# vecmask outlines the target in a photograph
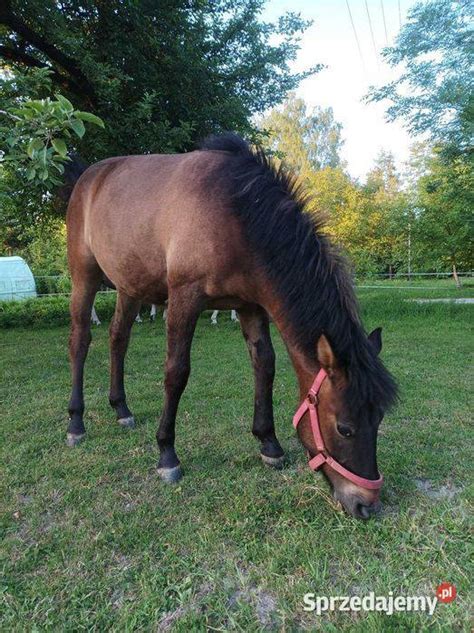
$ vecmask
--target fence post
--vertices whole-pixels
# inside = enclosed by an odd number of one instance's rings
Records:
[[[460,279],[457,272],[456,266],[454,263],[452,267],[453,273],[453,277],[455,281],[456,287],[457,289],[461,288],[461,284]]]

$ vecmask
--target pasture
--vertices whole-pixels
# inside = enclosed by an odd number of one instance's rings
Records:
[[[3,580],[0,598],[0,628],[4,631],[45,630],[195,631],[206,630],[317,630],[332,631],[429,630],[469,630],[468,579],[469,480],[472,461],[468,353],[472,305],[413,303],[405,300],[420,297],[474,296],[472,285],[458,291],[444,282],[438,291],[366,288],[358,290],[366,329],[384,325],[383,358],[400,383],[401,403],[385,420],[379,436],[379,465],[387,481],[382,491],[384,510],[381,518],[364,523],[348,517],[332,501],[323,475],[311,473],[290,421],[297,403],[296,379],[276,330],[272,330],[277,356],[275,407],[277,434],[287,454],[287,466],[276,472],[261,464],[257,443],[250,433],[253,407],[253,376],[240,329],[223,313],[217,326],[211,326],[207,315],[200,319],[193,346],[191,378],[181,402],[177,426],[177,448],[185,475],[178,485],[164,485],[155,474],[157,452],[154,435],[161,406],[165,337],[163,322],[135,324],[126,367],[126,388],[138,427],[131,431],[118,427],[108,403],[108,339],[106,323],[95,329],[86,369],[86,441],[75,450],[65,447],[66,411],[69,389],[66,327],[1,330],[1,507]],[[329,596],[377,594],[432,595],[443,580],[456,584],[458,596],[452,604],[438,604],[432,617],[424,613],[325,613],[319,616],[303,610],[303,595],[308,592]]]

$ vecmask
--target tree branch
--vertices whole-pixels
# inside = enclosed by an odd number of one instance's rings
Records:
[[[0,46],[0,56],[4,58],[15,62],[19,62],[31,67],[43,68],[47,66],[46,65],[25,52],[5,46]]]
[[[3,0],[0,12],[0,23],[7,27],[20,36],[29,44],[45,54],[50,60],[63,68],[67,73],[73,77],[75,83],[80,89],[82,94],[85,94],[95,101],[95,89],[73,59],[64,54],[64,53],[48,42],[40,35],[34,31],[18,17],[13,13],[9,0]],[[17,56],[17,61],[21,61]],[[27,63],[25,59],[22,63]],[[27,57],[34,59],[30,56]]]
[[[21,63],[29,67],[42,68],[49,68],[52,72],[52,76],[55,83],[76,94],[82,96],[83,92],[79,84],[63,75],[62,75],[46,64],[38,60],[34,57],[22,51],[5,46],[0,46],[0,57],[15,62]]]

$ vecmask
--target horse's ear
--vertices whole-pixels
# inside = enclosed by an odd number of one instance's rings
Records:
[[[372,346],[377,356],[379,354],[382,348],[382,328],[378,327],[371,332],[368,336],[368,339]]]
[[[317,359],[321,366],[329,375],[332,374],[337,367],[337,360],[329,342],[325,335],[323,333],[318,340],[317,345]]]

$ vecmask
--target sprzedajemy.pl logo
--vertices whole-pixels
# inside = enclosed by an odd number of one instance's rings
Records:
[[[320,596],[313,593],[306,593],[303,597],[303,610],[313,612],[319,615],[328,611],[356,612],[361,611],[371,611],[382,612],[388,615],[399,612],[426,612],[432,616],[434,612],[438,601],[444,603],[452,602],[457,596],[456,587],[452,584],[445,582],[439,585],[434,596],[418,595],[394,595],[393,590],[386,595],[376,595],[374,591],[362,596]]]

